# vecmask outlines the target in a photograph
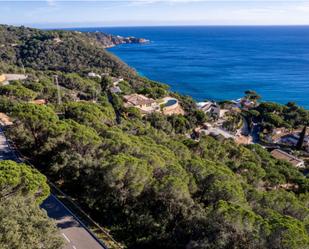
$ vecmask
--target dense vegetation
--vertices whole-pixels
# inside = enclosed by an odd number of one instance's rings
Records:
[[[285,105],[281,105],[276,103],[270,102],[263,102],[257,107],[253,109],[248,112],[248,116],[255,121],[262,123],[263,128],[271,132],[275,128],[281,127],[290,128],[288,129],[295,128],[293,129],[309,124],[309,112],[303,108],[299,107],[294,102],[290,102]]]
[[[49,189],[45,177],[35,170],[24,164],[18,164],[12,161],[1,161],[0,166],[0,248],[5,249],[19,248],[30,249],[37,248],[58,249],[62,246],[62,241],[58,233],[54,223],[50,221],[45,212],[40,209],[39,204],[49,195]]]
[[[80,41],[88,36],[71,32],[57,33],[61,38],[70,37],[70,42],[63,42],[60,49],[50,50],[51,42],[42,37],[52,35],[42,31],[3,27],[11,37],[18,37],[23,43],[3,60],[2,70],[13,69],[18,65],[18,60],[22,60],[29,76],[27,80],[0,89],[0,110],[15,119],[14,125],[9,128],[7,133],[20,149],[37,167],[74,198],[101,224],[110,228],[113,235],[129,248],[210,249],[228,249],[232,248],[255,249],[305,249],[309,247],[309,181],[289,163],[275,159],[259,145],[241,146],[230,140],[218,141],[208,136],[201,137],[198,142],[188,138],[185,134],[207,119],[195,107],[191,98],[176,95],[186,112],[185,116],[174,115],[167,117],[157,113],[142,117],[135,108],[124,108],[121,96],[108,93],[108,79],[90,79],[84,74],[89,70],[100,72],[110,71],[110,75],[124,77],[125,83],[119,86],[129,92],[137,92],[158,98],[167,94],[167,87],[139,77],[124,65],[119,66],[98,44],[90,45],[88,40]],[[62,103],[57,105],[57,91],[52,79],[55,74],[60,78]],[[36,105],[28,102],[32,99],[42,97],[48,99],[49,105]],[[38,38],[22,38],[28,32],[37,34]],[[288,191],[282,188],[286,183],[295,186]],[[27,94],[18,94],[21,90]],[[21,52],[26,47],[27,52]]]

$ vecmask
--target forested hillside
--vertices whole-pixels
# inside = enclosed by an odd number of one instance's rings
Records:
[[[274,159],[269,152],[258,145],[238,145],[230,139],[217,140],[209,136],[202,136],[198,142],[188,137],[187,133],[209,118],[196,108],[191,98],[168,92],[168,86],[137,76],[134,71],[110,54],[91,36],[68,31],[40,31],[31,29],[2,26],[0,30],[0,44],[1,72],[21,73],[24,66],[28,79],[21,81],[13,81],[8,85],[0,86],[0,110],[12,118],[15,123],[7,128],[7,133],[25,156],[64,191],[69,194],[100,224],[109,228],[114,237],[128,248],[141,249],[267,249],[309,249],[309,180],[290,163]],[[165,116],[160,113],[143,115],[134,107],[123,107],[122,93],[117,95],[108,91],[113,79],[118,77],[125,79],[119,85],[123,93],[140,93],[153,98],[161,98],[168,95],[177,97],[186,114]],[[32,102],[42,98],[48,103],[41,106]],[[88,77],[90,71],[106,76]],[[281,187],[287,184],[295,187],[288,190]],[[53,40],[56,35],[62,41],[57,43]],[[59,82],[59,89],[55,83],[55,74]],[[10,43],[19,44],[13,47]]]
[[[60,31],[41,31],[36,29],[18,28],[2,25],[0,28],[1,35],[0,40],[1,52],[0,57],[2,62],[5,62],[19,66],[29,67],[36,70],[58,70],[64,72],[73,72],[77,70],[81,72],[97,68],[106,68],[106,70],[111,70],[116,74],[123,74],[134,75],[133,71],[117,58],[103,49],[106,46],[104,38],[78,32]]]
[[[49,188],[46,182],[46,178],[37,171],[30,168],[29,165],[22,164],[18,164],[12,161],[0,161],[0,247],[2,249],[22,248],[29,249],[37,248],[56,249],[61,248],[62,240],[57,231],[55,224],[47,217],[46,213],[39,208],[39,204],[49,195]]]

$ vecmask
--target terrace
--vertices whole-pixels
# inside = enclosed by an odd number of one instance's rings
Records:
[[[134,94],[128,95],[124,95],[123,97],[125,102],[124,106],[127,107],[135,107],[141,110],[143,114],[154,112],[162,112],[162,114],[167,115],[171,115],[175,114],[178,115],[183,115],[184,111],[179,104],[178,100],[174,98],[170,97],[166,97],[162,99],[156,100],[152,99],[140,94]]]
[[[283,160],[288,162],[292,164],[294,166],[298,168],[304,168],[304,161],[294,156],[283,151],[279,149],[276,149],[272,151],[271,154],[273,157],[279,160]]]
[[[124,95],[123,97],[125,101],[124,107],[135,107],[139,109],[144,113],[149,113],[160,110],[159,106],[154,99],[150,98],[147,98],[146,96],[139,94],[133,94],[129,95]]]
[[[170,97],[166,97],[161,100],[163,101],[160,101],[160,106],[162,106],[162,113],[165,115],[174,115],[172,114],[180,115],[184,115],[184,111],[179,104],[178,100],[174,98]]]

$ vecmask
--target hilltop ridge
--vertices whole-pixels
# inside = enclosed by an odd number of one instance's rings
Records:
[[[77,70],[86,71],[98,69],[107,68],[115,74],[119,74],[126,75],[134,78],[135,72],[115,56],[105,50],[105,48],[124,43],[143,43],[148,41],[144,39],[131,37],[123,37],[110,35],[99,32],[91,33],[89,32],[83,33],[76,31],[50,30],[46,31],[32,28],[18,27],[6,25],[0,25],[0,55],[1,61],[11,64],[15,64],[19,66],[30,67],[40,70],[59,70],[69,72],[74,72]]]

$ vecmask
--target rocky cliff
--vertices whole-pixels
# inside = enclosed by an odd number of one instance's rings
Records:
[[[128,37],[117,36],[103,33],[101,32],[87,32],[86,35],[96,39],[99,42],[106,48],[116,46],[114,45],[127,44],[141,44],[149,42],[149,40],[142,38],[137,38],[132,36]]]

